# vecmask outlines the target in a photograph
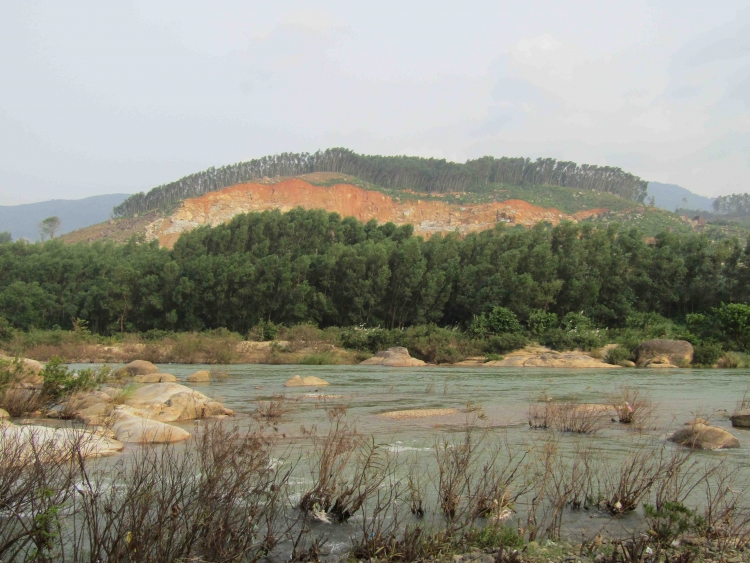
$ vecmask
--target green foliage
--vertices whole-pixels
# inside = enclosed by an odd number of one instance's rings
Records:
[[[644,504],[644,514],[649,527],[649,533],[661,547],[669,547],[673,541],[678,540],[682,535],[699,531],[705,524],[704,519],[680,502],[664,502],[658,509],[649,504]]]
[[[518,534],[517,530],[508,526],[498,525],[489,525],[481,529],[473,528],[466,532],[464,539],[467,545],[483,548],[496,548],[501,546],[509,548],[520,549],[525,546],[525,539]]]
[[[567,331],[584,331],[592,328],[592,321],[582,313],[568,312],[562,319],[562,324]]]
[[[483,352],[490,354],[505,354],[512,351],[524,348],[529,342],[527,338],[523,334],[513,333],[505,333],[502,334],[491,336],[486,339],[483,346]]]
[[[6,318],[0,315],[0,341],[7,341],[11,340],[14,336],[16,332]]]
[[[6,232],[0,232],[0,244],[7,244],[12,242],[12,237],[10,232],[4,231]]]
[[[705,343],[698,343],[694,345],[694,356],[693,363],[699,365],[712,366],[718,362],[724,352],[722,346],[715,343],[707,342]]]
[[[60,358],[52,358],[45,366],[40,374],[44,380],[42,392],[45,397],[50,400],[57,400],[77,392],[91,390],[108,378],[110,372],[108,367],[104,366],[98,370],[88,369],[83,369],[76,372],[71,370],[65,366]]]
[[[157,210],[169,209],[182,199],[198,196],[233,185],[269,176],[292,176],[321,171],[351,175],[386,188],[416,189],[425,192],[459,192],[485,190],[490,184],[506,184],[515,186],[536,185],[562,186],[579,190],[608,192],[630,200],[643,202],[647,191],[647,182],[618,168],[584,165],[547,158],[533,161],[527,158],[496,158],[487,156],[461,164],[440,159],[402,156],[381,156],[361,155],[344,148],[334,148],[314,153],[286,153],[199,172],[176,181],[130,197],[112,211],[116,217]]]
[[[301,358],[298,363],[302,365],[335,365],[341,363],[341,358],[329,351],[324,351],[324,352],[309,354]]]
[[[611,348],[607,353],[604,359],[605,362],[613,365],[617,365],[623,361],[633,361],[633,355],[631,351],[626,348],[620,346],[616,346],[618,347]]]
[[[746,350],[750,349],[750,305],[735,303],[723,304],[718,308],[714,310],[715,319],[719,329],[729,340],[734,342],[741,350]]]
[[[417,347],[423,357],[440,361],[472,354],[483,346],[473,339],[505,334],[524,334],[556,349],[591,348],[613,340],[632,350],[637,340],[663,336],[719,343],[727,350],[747,350],[747,332],[742,310],[750,300],[750,247],[734,239],[712,241],[703,235],[662,233],[649,243],[638,230],[567,223],[530,229],[503,227],[464,236],[436,235],[427,240],[414,236],[410,225],[366,223],[323,211],[295,209],[287,213],[276,211],[239,215],[227,224],[196,229],[180,237],[173,250],[159,248],[157,244],[134,241],[124,245],[98,243],[66,245],[56,240],[41,244],[0,244],[0,309],[8,351],[95,342],[130,332],[142,333],[144,339],[179,339],[178,334],[209,331],[221,328],[259,340],[285,339],[287,328],[306,324],[314,328],[346,327],[329,339],[351,349],[373,352],[400,345]],[[444,334],[433,328],[409,332],[411,328],[431,325],[438,327],[469,327],[468,335]],[[198,344],[187,339],[181,345],[188,350]],[[519,341],[497,345],[505,350]]]
[[[556,314],[537,309],[530,312],[527,322],[527,326],[531,335],[539,337],[549,330],[557,327],[559,321]]]

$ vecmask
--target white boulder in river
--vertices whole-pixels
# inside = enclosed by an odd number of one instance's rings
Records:
[[[391,367],[419,367],[427,365],[424,361],[416,359],[411,357],[406,347],[392,347],[385,351],[380,351],[371,358],[361,362],[361,365],[379,365]]]
[[[106,456],[115,454],[122,451],[124,446],[121,442],[105,436],[100,433],[65,427],[61,428],[43,426],[27,425],[19,426],[4,422],[0,424],[0,459],[22,459],[36,457],[42,459],[66,459],[75,453],[79,453],[86,458]]]

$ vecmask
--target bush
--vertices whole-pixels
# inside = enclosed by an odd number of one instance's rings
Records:
[[[593,325],[591,319],[590,319],[582,313],[578,313],[570,312],[565,315],[562,320],[562,323],[565,329],[569,331],[578,331],[589,330]]]
[[[473,317],[471,324],[469,328],[469,332],[479,337],[484,337],[491,334],[520,333],[522,328],[515,314],[505,307],[494,307],[492,311],[488,314],[483,313]]]
[[[750,357],[747,355],[735,352],[726,352],[717,362],[717,366],[720,368],[745,368],[750,366]]]
[[[619,365],[619,363],[625,360],[632,361],[633,357],[632,352],[626,348],[620,347],[622,346],[618,346],[610,349],[605,357],[604,362],[614,365]]]
[[[693,363],[695,364],[711,366],[717,363],[723,353],[721,345],[713,343],[699,343],[694,346],[694,356]]]
[[[531,312],[528,319],[527,324],[528,329],[531,334],[538,337],[542,335],[549,330],[558,327],[559,320],[556,314],[537,309]]]
[[[745,350],[750,349],[750,305],[734,303],[732,304],[722,304],[718,309],[714,309],[714,316],[719,328],[729,340],[732,340],[740,350]]]
[[[463,360],[467,356],[458,349],[464,338],[463,333],[431,324],[411,327],[404,332],[405,343],[411,354],[430,363],[453,363]]]
[[[485,341],[483,351],[487,354],[503,354],[523,348],[528,344],[528,340],[524,335],[520,334],[507,333],[490,337]]]
[[[6,318],[0,315],[0,341],[10,341],[15,335],[15,330],[10,324]]]
[[[48,362],[40,374],[44,380],[42,393],[46,399],[56,400],[77,392],[91,390],[108,378],[110,371],[105,365],[98,370],[88,369],[82,369],[77,372],[70,370],[65,366],[60,358],[56,357]]]

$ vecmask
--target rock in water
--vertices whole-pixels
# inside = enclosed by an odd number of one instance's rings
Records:
[[[425,362],[411,357],[408,351],[405,347],[394,347],[384,351],[380,351],[371,358],[361,362],[361,365],[379,365],[391,367],[418,367],[427,365]]]
[[[116,370],[113,374],[117,377],[130,377],[140,375],[145,375],[159,372],[159,369],[151,362],[140,360],[135,360]]]
[[[740,447],[738,439],[730,433],[720,428],[700,423],[686,425],[673,433],[667,440],[684,446],[696,449],[716,450],[717,449],[736,448]]]
[[[195,372],[187,377],[187,381],[195,383],[202,382],[209,382],[211,379],[209,370],[201,370],[196,372]]]
[[[139,416],[137,410],[121,405],[113,413],[114,422],[111,427],[118,441],[130,443],[169,443],[181,441],[190,437],[190,433],[181,428]]]
[[[651,360],[661,357],[666,357],[669,364],[677,366],[688,364],[693,361],[694,351],[693,347],[689,342],[681,340],[656,339],[642,342],[635,350],[636,363],[639,367],[643,367]]]
[[[149,373],[151,374],[138,375],[133,378],[133,382],[144,383],[160,383],[175,382],[178,380],[174,375],[166,373]]]
[[[159,383],[157,384],[147,384],[140,387],[125,401],[127,405],[140,411],[145,418],[162,422],[171,422],[197,419],[220,415],[234,415],[232,411],[202,393],[178,383]]]
[[[538,353],[524,353],[524,351],[512,354],[502,360],[492,361],[484,363],[482,367],[540,367],[563,368],[591,368],[610,369],[620,367],[602,362],[588,355],[577,353],[564,353],[549,351]]]
[[[44,460],[61,459],[67,459],[75,452],[80,452],[83,457],[88,458],[112,455],[123,450],[124,446],[121,442],[108,438],[97,433],[73,428],[56,428],[30,425],[18,426],[9,424],[0,427],[0,457],[11,456],[24,459],[27,457]]]
[[[743,410],[737,411],[730,416],[730,419],[733,427],[746,428],[750,428],[750,409]]]
[[[326,381],[314,376],[307,376],[303,378],[298,375],[296,375],[284,383],[285,387],[317,386],[325,386],[330,384]]]

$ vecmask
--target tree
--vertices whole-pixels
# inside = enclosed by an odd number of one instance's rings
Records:
[[[12,236],[10,232],[4,231],[6,232],[0,232],[0,244],[4,244],[12,242]]]
[[[39,229],[42,240],[47,236],[51,239],[54,238],[55,233],[59,227],[61,222],[58,216],[52,216],[43,220],[39,225]]]

